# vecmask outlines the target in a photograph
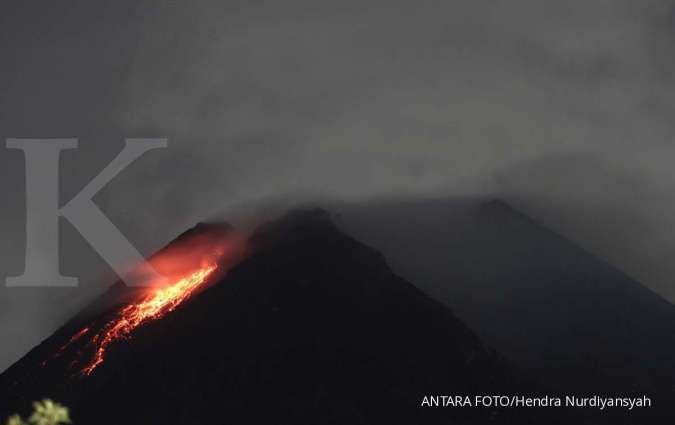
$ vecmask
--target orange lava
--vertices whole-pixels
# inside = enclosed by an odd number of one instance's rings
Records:
[[[78,340],[87,333],[88,333],[90,329],[89,327],[85,327],[72,337],[70,339],[66,344],[61,347],[57,353],[57,356],[61,354],[65,349],[73,343]]]
[[[219,267],[216,263],[208,263],[185,277],[179,279],[168,286],[156,289],[140,301],[129,304],[117,313],[114,319],[110,321],[92,338],[91,342],[96,348],[93,358],[82,368],[81,374],[90,375],[104,360],[106,352],[111,344],[115,341],[129,337],[132,332],[144,323],[157,319],[172,311],[195,292],[195,290],[208,281],[209,276]],[[85,328],[74,337],[76,339],[85,334],[89,328]]]
[[[71,337],[67,343],[60,347],[56,354],[55,353],[54,358],[61,356],[68,347],[89,332],[90,328],[87,326]],[[43,367],[47,365],[50,359],[45,359],[41,364]]]

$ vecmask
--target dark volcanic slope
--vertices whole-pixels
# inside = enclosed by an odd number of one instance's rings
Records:
[[[381,251],[396,272],[448,305],[487,343],[550,386],[569,393],[620,395],[631,393],[645,394],[657,400],[655,410],[661,409],[668,422],[634,422],[639,423],[675,423],[675,414],[669,407],[675,396],[675,307],[631,278],[500,201],[439,200],[332,205],[330,209],[339,213],[339,225],[352,235]],[[621,418],[630,422],[632,413],[620,412]]]
[[[105,362],[88,379],[70,378],[64,371],[64,360],[38,366],[45,353],[55,352],[72,332],[58,332],[0,377],[0,414],[26,407],[29,400],[49,396],[70,406],[77,424],[318,424],[345,424],[544,423],[531,418],[532,411],[497,412],[489,409],[423,409],[419,407],[423,394],[519,393],[523,388],[510,377],[508,371],[450,311],[392,273],[379,254],[337,230],[322,212],[299,212],[264,227],[252,239],[256,252],[235,268],[215,286],[199,294],[165,318],[142,327],[130,340],[113,345]]]

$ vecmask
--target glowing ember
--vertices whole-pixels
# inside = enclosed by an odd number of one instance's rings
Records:
[[[88,333],[90,329],[89,327],[85,327],[72,337],[70,339],[66,344],[61,347],[57,353],[57,356],[61,354],[65,349],[73,343],[78,340],[87,333]]]
[[[137,328],[144,323],[157,319],[172,311],[185,300],[199,287],[207,281],[209,276],[219,267],[214,263],[206,265],[189,275],[180,279],[168,286],[154,290],[142,300],[131,304],[125,307],[117,313],[115,318],[110,321],[93,337],[91,342],[96,348],[93,359],[80,371],[84,375],[90,375],[104,360],[105,354],[111,343],[126,338]],[[88,332],[88,328],[84,328],[70,340],[72,342]]]
[[[89,327],[85,327],[77,333],[71,337],[67,343],[60,347],[56,354],[55,353],[54,358],[58,357],[72,344],[78,340],[83,336],[88,333],[90,329]],[[50,359],[45,359],[41,364],[43,367],[47,365]]]

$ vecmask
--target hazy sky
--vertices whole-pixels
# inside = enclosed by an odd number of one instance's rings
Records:
[[[145,252],[153,250],[196,221],[236,205],[269,197],[363,199],[385,196],[454,196],[475,193],[502,197],[546,225],[561,232],[672,301],[675,297],[675,263],[670,257],[675,250],[675,119],[675,2],[659,0],[491,1],[307,1],[149,2],[115,1],[30,2],[5,0],[0,8],[0,136],[7,137],[79,137],[81,149],[63,154],[61,184],[65,203],[122,148],[125,137],[167,137],[169,149],[148,153],[114,180],[96,199],[113,221]],[[0,352],[0,370],[54,329],[78,305],[97,292],[108,274],[103,263],[69,225],[63,224],[64,272],[83,276],[82,288],[50,290],[0,289],[0,340],[14,341]],[[0,149],[0,235],[0,276],[20,275],[23,266],[24,168],[21,152]]]

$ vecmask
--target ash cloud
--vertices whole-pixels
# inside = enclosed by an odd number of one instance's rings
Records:
[[[141,250],[150,253],[201,218],[270,197],[301,201],[319,197],[359,201],[386,196],[441,197],[474,194],[501,197],[619,267],[671,301],[675,298],[669,249],[675,242],[675,180],[671,163],[674,156],[675,64],[670,47],[675,39],[674,1],[582,0],[564,2],[547,0],[499,1],[466,0],[450,2],[345,1],[341,2],[192,2],[137,5],[124,1],[104,6],[79,0],[67,6],[9,2],[2,6],[2,38],[0,133],[5,137],[79,137],[82,149],[64,155],[63,200],[70,198],[121,148],[125,137],[168,137],[170,149],[146,155],[116,178],[96,199],[101,207]],[[18,341],[0,357],[0,370],[45,335],[101,288],[99,276],[110,272],[69,225],[63,225],[64,269],[84,277],[81,289],[50,292],[0,288],[0,339]],[[20,274],[23,240],[22,161],[20,153],[4,150],[0,156],[1,188],[2,274]]]

